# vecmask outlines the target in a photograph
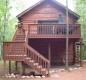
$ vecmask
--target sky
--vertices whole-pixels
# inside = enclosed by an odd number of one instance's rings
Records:
[[[12,15],[15,16],[22,12],[24,10],[28,8],[36,3],[40,1],[41,0],[20,0],[23,2],[21,3],[25,5],[21,11],[20,11],[16,8],[14,7],[19,5],[16,4],[19,3],[19,0],[11,0],[12,2],[11,3],[12,8],[13,7],[11,11]],[[73,12],[74,8],[74,5],[73,0],[68,0],[68,4],[69,10],[70,8]],[[56,0],[59,2],[64,5],[66,5],[66,0]]]

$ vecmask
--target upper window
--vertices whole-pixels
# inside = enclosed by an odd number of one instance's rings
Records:
[[[58,23],[58,20],[38,20],[38,23],[45,24],[49,24],[52,23],[50,24],[54,23]]]

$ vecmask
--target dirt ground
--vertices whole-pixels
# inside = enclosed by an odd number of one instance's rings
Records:
[[[51,73],[50,77],[46,78],[20,78],[22,77],[18,78],[9,78],[3,77],[4,73],[4,70],[3,63],[1,60],[0,65],[0,80],[86,80],[86,61],[84,61],[84,63],[83,67],[70,66],[72,67],[68,69],[70,69],[70,71],[65,70],[61,67],[53,69],[51,70],[54,70],[53,73]],[[7,73],[8,71],[8,66],[7,68]]]

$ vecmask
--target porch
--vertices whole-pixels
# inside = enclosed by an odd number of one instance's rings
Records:
[[[66,24],[29,24],[28,27],[28,38],[66,38],[66,32],[67,32],[66,28]],[[80,25],[78,24],[69,24],[69,38],[80,38],[81,36]]]

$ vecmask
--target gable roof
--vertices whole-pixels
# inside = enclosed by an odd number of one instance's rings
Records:
[[[21,12],[20,14],[16,16],[18,19],[22,17],[23,15],[31,10],[45,1],[48,1],[54,4],[59,6],[66,11],[66,6],[62,5],[62,4],[55,0],[40,0],[39,2],[25,10],[26,11]],[[80,16],[74,12],[72,10],[68,9],[69,14],[71,14],[75,19],[79,19]]]

